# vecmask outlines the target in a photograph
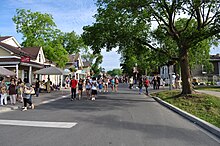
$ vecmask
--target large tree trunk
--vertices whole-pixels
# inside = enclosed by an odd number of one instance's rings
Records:
[[[192,88],[191,79],[189,66],[188,53],[187,49],[181,49],[182,51],[181,50],[180,61],[181,72],[182,84],[182,94],[192,94]]]

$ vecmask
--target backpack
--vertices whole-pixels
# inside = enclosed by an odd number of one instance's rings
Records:
[[[119,83],[118,79],[116,79],[115,82],[117,85]]]
[[[150,82],[148,82],[150,81],[146,79],[145,81],[145,85],[144,83],[145,87],[149,87]]]

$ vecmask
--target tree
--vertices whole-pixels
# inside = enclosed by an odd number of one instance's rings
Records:
[[[145,46],[149,50],[153,50],[161,54],[165,54],[169,60],[173,60],[179,62],[181,70],[181,75],[183,87],[182,90],[182,94],[192,94],[192,88],[190,80],[190,71],[189,58],[190,50],[194,50],[196,45],[203,41],[210,39],[215,40],[219,39],[220,29],[220,19],[219,2],[214,0],[207,1],[195,0],[156,0],[158,1],[152,0],[127,1],[121,0],[97,0],[98,11],[97,9],[98,14],[95,15],[96,21],[93,25],[84,27],[84,31],[83,38],[86,38],[85,41],[96,52],[100,52],[101,47],[110,50],[118,46],[119,46],[119,51],[124,50],[137,44]],[[173,48],[166,47],[158,37],[154,35],[151,26],[156,24],[162,31],[162,35],[169,36],[176,46],[177,56],[172,57]],[[177,18],[182,18],[186,16],[186,22],[179,27],[176,23]],[[196,21],[194,27],[191,27],[192,21]]]
[[[65,33],[63,37],[63,45],[66,50],[69,54],[77,53],[80,52],[80,49],[88,47],[84,45],[82,38],[73,31],[69,33]]]
[[[22,40],[23,38],[22,46],[27,47],[42,46],[43,49],[45,54],[45,57],[50,60],[55,62],[60,67],[64,67],[66,63],[68,60],[68,53],[65,49],[63,45],[63,34],[60,30],[56,29],[56,26],[51,15],[47,14],[42,14],[39,12],[31,12],[30,10],[18,9],[16,10],[17,14],[18,15],[13,17],[13,20],[16,25],[16,29],[18,33],[22,33],[23,35]]]
[[[92,72],[97,75],[101,72],[99,71],[101,71],[99,66],[102,62],[103,56],[100,54],[94,54],[94,60],[95,60],[91,67]]]
[[[115,75],[120,76],[122,75],[122,70],[120,69],[112,69],[114,70],[107,71],[107,75],[108,74],[112,76],[117,76]]]

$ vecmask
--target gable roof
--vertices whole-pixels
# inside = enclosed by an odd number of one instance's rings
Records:
[[[79,57],[79,53],[74,54],[76,55],[71,54],[70,56],[69,54],[69,62],[76,62],[77,61]]]
[[[84,61],[86,62],[83,62],[84,67],[88,67],[92,65],[91,64],[89,61]]]
[[[11,36],[2,36],[4,37],[0,37],[0,42],[7,39],[13,37]]]
[[[0,42],[0,46],[1,46],[7,50],[15,54],[16,55],[20,56],[23,55],[28,55],[28,53],[22,50],[20,50],[22,49],[18,47],[14,47],[10,45]]]
[[[26,47],[22,48],[23,51],[28,53],[33,59],[36,59],[39,53],[41,47]]]

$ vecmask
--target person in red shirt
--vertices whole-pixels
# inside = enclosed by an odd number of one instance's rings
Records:
[[[149,95],[148,88],[150,85],[150,80],[149,82],[148,78],[147,76],[144,83],[146,90],[146,95],[148,96]]]
[[[71,91],[71,100],[77,99],[76,98],[76,90],[78,82],[75,78],[75,76],[73,76],[70,83]]]

